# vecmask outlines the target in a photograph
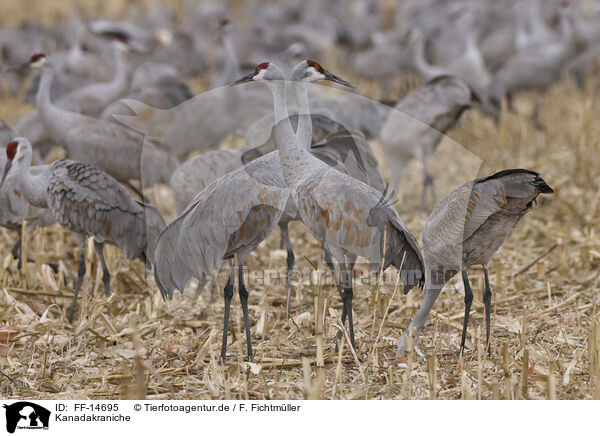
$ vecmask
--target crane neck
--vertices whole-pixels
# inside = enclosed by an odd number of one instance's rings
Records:
[[[224,47],[226,56],[225,59],[222,76],[225,80],[226,85],[227,84],[233,81],[241,75],[240,71],[239,64],[233,43],[232,38],[230,34],[226,34],[223,38]]]
[[[53,80],[54,74],[53,68],[47,66],[43,68],[40,81],[36,98],[37,109],[41,112],[47,112],[53,109],[53,105],[51,101],[50,94],[50,88]]]
[[[115,49],[115,75],[113,79],[113,83],[117,83],[126,87],[127,83],[127,53],[120,50],[121,49]]]
[[[310,147],[312,140],[312,123],[308,100],[308,83],[301,81],[292,81],[292,88],[295,99],[296,99],[298,115],[298,124],[296,134],[296,138],[301,145],[307,149]]]
[[[25,199],[33,206],[44,208],[48,208],[47,190],[48,182],[48,167],[43,171],[36,175],[32,175],[31,170],[32,153],[30,149],[27,154],[23,159],[14,162],[13,167],[16,174],[16,182]]]
[[[413,51],[413,65],[415,69],[423,81],[426,83],[438,76],[442,75],[447,74],[444,70],[433,65],[429,63],[425,57],[425,43],[423,37],[416,42]]]
[[[304,172],[302,168],[313,157],[303,146],[298,140],[293,130],[290,122],[286,103],[285,90],[286,82],[282,80],[265,82],[273,95],[274,101],[274,134],[275,142],[278,148],[279,157],[281,162],[283,175],[287,186],[295,192],[302,180]]]

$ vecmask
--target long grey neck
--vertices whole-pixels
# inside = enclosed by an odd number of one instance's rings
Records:
[[[68,135],[73,124],[79,122],[79,117],[82,117],[83,115],[73,113],[62,109],[53,104],[50,97],[50,89],[54,73],[51,67],[46,66],[43,70],[36,98],[37,110],[44,123],[49,135],[55,143],[62,143],[65,147],[69,147],[66,140],[66,135]]]
[[[17,173],[17,183],[25,199],[34,206],[42,208],[48,208],[47,191],[49,171],[49,166],[35,176],[31,174],[31,156],[27,157],[24,160],[17,162],[14,169]]]
[[[37,94],[36,99],[37,108],[40,113],[42,117],[49,116],[53,113],[55,113],[60,110],[54,106],[51,101],[50,94],[50,90],[54,75],[53,69],[49,67],[43,67],[42,73],[40,82]]]
[[[298,81],[292,81],[292,89],[297,103],[298,117],[298,125],[296,133],[296,138],[301,145],[307,149],[310,147],[312,140],[312,123],[308,101],[308,85],[306,82]]]
[[[273,94],[274,102],[275,143],[277,144],[284,177],[287,186],[295,192],[302,180],[303,173],[302,168],[313,157],[302,145],[296,138],[289,119],[285,97],[285,81],[278,80],[276,81],[266,81],[267,85]]]
[[[432,65],[426,60],[424,50],[425,52],[424,42],[423,38],[415,44],[413,52],[413,65],[417,72],[420,76],[424,82],[428,82],[434,78],[447,73],[444,70]]]
[[[126,54],[118,49],[115,49],[115,75],[110,83],[110,94],[120,94],[124,93],[127,89],[128,82],[128,78]]]
[[[226,55],[224,65],[222,76],[227,84],[237,79],[241,75],[239,65],[233,43],[231,35],[228,34],[224,36],[224,46]]]

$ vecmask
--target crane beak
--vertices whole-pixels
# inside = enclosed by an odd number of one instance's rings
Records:
[[[343,79],[324,69],[323,70],[319,72],[325,76],[326,77],[322,80],[326,80],[334,82],[351,88],[356,88],[356,85],[353,84]]]
[[[8,72],[22,72],[30,68],[30,62],[26,62],[21,64],[15,65],[6,69],[5,71]]]
[[[234,86],[251,81],[253,81],[255,73],[253,72],[231,83],[229,86]]]
[[[2,176],[2,178],[0,181],[0,188],[2,187],[7,176],[7,175],[9,172],[12,165],[12,161],[11,160],[7,160]]]

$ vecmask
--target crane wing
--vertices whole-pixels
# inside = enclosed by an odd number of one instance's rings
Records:
[[[231,256],[236,252],[249,253],[270,233],[277,224],[283,213],[290,194],[285,185],[277,152],[273,152],[221,177],[201,191],[181,214],[160,234],[155,255],[156,259],[155,276],[164,297],[171,297],[175,288],[182,290],[191,277],[201,279],[215,274],[221,266],[223,259]]]

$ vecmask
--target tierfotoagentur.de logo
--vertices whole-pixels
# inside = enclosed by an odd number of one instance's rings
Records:
[[[51,412],[43,407],[31,402],[21,401],[8,405],[4,404],[6,419],[6,429],[8,433],[14,433],[16,429],[23,430],[48,429]]]

